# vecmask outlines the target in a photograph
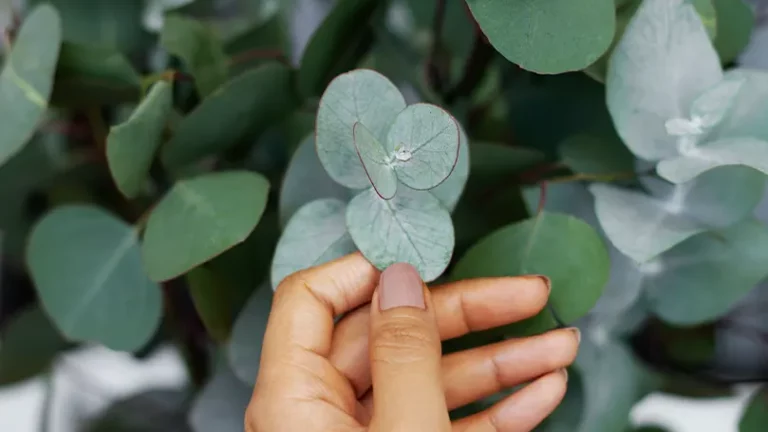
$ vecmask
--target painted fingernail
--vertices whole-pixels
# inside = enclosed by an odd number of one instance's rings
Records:
[[[567,383],[568,380],[568,372],[566,368],[562,368],[560,371],[564,378]]]
[[[395,263],[383,271],[380,277],[379,288],[379,307],[382,311],[398,307],[413,307],[421,309],[425,309],[425,302],[424,298],[422,280],[418,272],[412,265],[405,263]]]
[[[581,333],[579,329],[575,327],[568,328],[574,335],[578,344],[581,340]]]

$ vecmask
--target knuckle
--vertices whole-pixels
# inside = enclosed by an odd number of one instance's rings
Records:
[[[372,361],[389,363],[396,362],[408,363],[422,360],[436,353],[439,355],[439,343],[424,324],[415,319],[391,321],[382,324],[376,329],[372,342]]]

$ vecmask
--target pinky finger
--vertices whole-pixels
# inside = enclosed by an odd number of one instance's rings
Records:
[[[539,378],[523,388],[499,402],[491,408],[471,416],[453,422],[453,432],[530,432],[550,414],[554,411],[564,397],[566,391],[567,375],[564,368],[550,373]]]

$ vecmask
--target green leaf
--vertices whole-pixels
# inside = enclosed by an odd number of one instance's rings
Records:
[[[470,144],[467,136],[462,127],[459,127],[460,134],[458,159],[454,168],[447,179],[434,188],[428,191],[442,203],[445,208],[451,211],[455,208],[464,190],[469,175],[470,167]]]
[[[378,8],[379,2],[375,0],[339,0],[320,26],[313,34],[303,54],[297,78],[297,83],[300,93],[306,97],[319,95],[335,76],[348,71],[356,66],[365,53],[372,40],[373,35],[370,22]],[[377,131],[366,123],[375,133]]]
[[[406,108],[406,103],[397,87],[385,77],[377,72],[370,70],[360,69],[338,76],[330,83],[320,99],[316,122],[316,143],[318,156],[324,168],[335,181],[349,188],[358,189],[369,187],[370,183],[355,148],[353,132],[354,124],[359,122],[365,126],[380,143],[386,142],[388,130],[398,114]]]
[[[162,158],[167,167],[179,168],[205,157],[229,149],[258,135],[290,113],[298,104],[293,88],[290,69],[285,66],[277,64],[268,64],[252,71],[244,73],[219,88],[192,111],[176,126],[173,137],[163,148]]]
[[[739,432],[759,432],[764,430],[768,425],[768,387],[764,386],[754,393],[742,415],[739,424]]]
[[[751,7],[743,0],[712,0],[717,14],[717,36],[713,42],[723,64],[732,63],[745,48],[749,42],[755,22],[755,17]]]
[[[585,399],[584,390],[585,385],[579,372],[574,368],[568,368],[568,374],[567,391],[562,401],[554,411],[534,430],[537,432],[573,432],[574,426],[579,424],[584,410]]]
[[[166,16],[159,43],[170,53],[182,59],[190,70],[194,78],[196,87],[201,97],[207,97],[223,84],[228,78],[228,59],[224,51],[223,45],[218,39],[214,32],[198,21],[178,15],[173,14]]]
[[[429,282],[441,275],[450,261],[454,245],[454,232],[450,215],[437,199],[431,194],[404,188],[391,200],[383,200],[371,189],[361,192],[349,203],[346,214],[346,223],[354,243],[368,260],[381,270],[394,263],[405,262],[414,266],[419,272],[424,282]]]
[[[173,108],[172,91],[171,83],[159,82],[153,86],[148,95],[131,115],[127,121],[111,128],[107,138],[106,151],[107,160],[111,174],[120,192],[127,197],[132,198],[138,195],[143,188],[156,152],[161,143],[165,127]]]
[[[544,2],[513,1],[503,0],[466,0],[470,10],[492,45],[508,60],[519,65],[524,69],[543,74],[554,74],[583,69],[596,60],[606,51],[611,43],[615,29],[615,4],[610,0],[552,0]]]
[[[514,276],[530,274],[543,274],[552,280],[551,304],[557,317],[564,322],[570,323],[583,316],[592,308],[602,293],[607,280],[610,264],[605,246],[597,233],[588,225],[577,218],[555,213],[542,212],[537,217],[504,227],[482,239],[469,250],[458,262],[452,274],[453,279],[493,276]]]
[[[660,317],[671,324],[690,325],[711,321],[725,314],[761,280],[768,275],[768,228],[756,221],[746,221],[723,230],[699,234],[671,249],[661,256],[656,266],[658,270],[649,276],[645,282],[650,307]]]
[[[388,132],[386,144],[386,152],[394,163],[394,169],[398,179],[408,187],[418,190],[429,190],[443,182],[452,172],[458,160],[460,141],[460,133],[457,121],[447,112],[436,106],[423,103],[418,103],[409,106],[397,115]]]
[[[259,174],[245,171],[229,171],[212,173],[178,182],[152,211],[148,219],[142,247],[143,258],[148,274],[153,280],[160,281],[172,279],[213,258],[245,240],[258,223],[265,209],[269,187],[267,180]]]
[[[717,35],[718,25],[718,18],[715,6],[713,3],[716,0],[689,0],[698,14],[709,36],[710,40],[714,40]]]
[[[616,29],[611,46],[599,59],[583,70],[587,75],[601,83],[605,83],[609,60],[616,46],[623,36],[627,26],[637,10],[642,3],[642,0],[626,0],[617,4],[616,17]]]
[[[278,243],[272,263],[271,278],[272,288],[276,289],[280,282],[287,276],[297,271],[321,264],[356,251],[355,245],[347,231],[346,220],[346,204],[339,200],[330,198],[313,201],[301,207],[293,216],[288,223]]]
[[[20,29],[0,75],[0,115],[5,125],[0,133],[0,166],[19,151],[31,137],[46,111],[53,84],[53,78],[61,42],[61,23],[57,11],[49,5],[43,5],[35,8],[27,17]]]
[[[392,198],[397,191],[398,179],[394,169],[393,155],[387,153],[384,147],[362,123],[359,122],[354,125],[353,130],[354,144],[360,160],[373,188],[380,197],[387,200]]]
[[[725,73],[725,79],[731,81],[743,81],[738,94],[731,103],[731,109],[719,124],[706,137],[708,142],[726,138],[743,137],[747,136],[768,141],[768,124],[764,121],[768,114],[768,72],[756,70],[732,69]]]
[[[63,337],[53,326],[49,319],[39,307],[34,306],[17,313],[0,335],[0,386],[14,384],[33,377],[47,369],[53,362],[60,351],[66,348],[68,344]]]
[[[540,152],[535,150],[522,147],[514,147],[507,145],[495,143],[481,142],[476,142],[471,145],[472,157],[470,171],[473,177],[480,176],[488,180],[498,181],[499,176],[507,175],[521,171],[545,160],[545,156]]]
[[[211,338],[217,342],[225,342],[229,337],[234,318],[231,308],[232,304],[229,294],[228,282],[215,271],[204,267],[198,267],[191,270],[186,276],[190,294],[196,309]]]
[[[578,134],[570,137],[560,144],[560,154],[564,164],[577,173],[597,175],[624,173],[632,173],[635,169],[633,156],[618,137],[604,137],[587,134]]]
[[[264,336],[272,303],[273,290],[265,284],[256,289],[237,318],[232,331],[232,337],[227,348],[227,355],[231,369],[237,377],[245,383],[251,385],[255,384],[259,369]]]
[[[268,61],[270,56],[265,54],[281,55],[287,59],[291,59],[291,42],[288,32],[287,24],[282,15],[276,14],[265,22],[261,22],[229,38],[225,43],[225,52],[231,57],[230,69],[232,74],[238,74],[253,68]]]
[[[56,69],[51,104],[69,107],[88,107],[98,105],[138,101],[141,92],[140,83],[140,77],[127,58],[113,48],[84,44],[66,42],[62,45]]]
[[[685,183],[705,172],[722,166],[744,166],[752,168],[768,175],[768,141],[745,137],[743,138],[729,138],[698,146],[680,156],[663,160],[658,164],[657,169],[660,176],[674,183]]]
[[[314,133],[304,139],[294,154],[285,172],[279,198],[279,208],[281,225],[285,225],[294,213],[302,206],[317,199],[326,198],[335,198],[344,202],[349,201],[354,195],[354,191],[346,188],[333,181],[322,166],[316,152]]]
[[[97,341],[114,350],[136,351],[149,341],[161,320],[161,295],[159,287],[146,276],[142,265],[136,229],[96,207],[73,205],[58,208],[46,215],[35,227],[30,236],[27,252],[27,263],[44,309],[59,329],[68,339],[88,342]]]
[[[622,139],[633,153],[644,159],[656,160],[676,154],[676,139],[667,133],[665,125],[668,120],[687,116],[688,108],[696,97],[722,79],[723,73],[716,53],[710,42],[701,20],[692,5],[684,0],[645,0],[627,27],[626,31],[611,57],[606,82],[607,104],[617,130]]]
[[[222,363],[214,375],[198,394],[191,407],[188,419],[193,431],[198,432],[244,432],[244,414],[252,395],[252,387],[242,382]]]

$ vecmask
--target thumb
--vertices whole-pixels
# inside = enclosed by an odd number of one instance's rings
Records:
[[[375,431],[450,431],[450,423],[441,380],[441,345],[435,317],[429,293],[415,268],[405,262],[392,265],[382,272],[378,288],[374,295],[371,310],[370,351],[374,406],[372,424]]]

